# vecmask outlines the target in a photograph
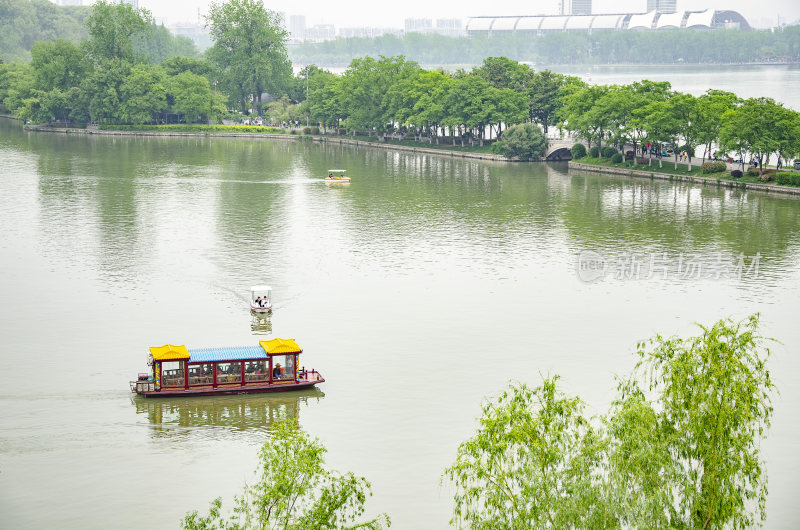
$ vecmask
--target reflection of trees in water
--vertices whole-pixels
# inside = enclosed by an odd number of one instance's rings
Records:
[[[277,420],[288,417],[299,421],[300,409],[324,397],[322,390],[316,389],[268,394],[175,398],[145,398],[133,397],[137,414],[145,414],[152,427],[153,436],[159,438],[186,438],[196,436],[208,438],[222,438],[232,433],[252,432],[260,436],[271,428],[272,423]]]
[[[578,241],[580,246],[600,251],[611,244],[616,248],[635,253],[662,252],[673,254],[692,252],[753,256],[758,253],[767,258],[780,258],[797,251],[797,243],[800,232],[800,210],[797,199],[715,187],[656,181],[619,179],[612,177],[570,173],[570,186],[559,197],[557,213],[572,238]]]

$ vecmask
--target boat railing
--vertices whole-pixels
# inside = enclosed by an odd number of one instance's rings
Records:
[[[308,370],[304,367],[298,370],[298,374],[301,379],[312,381],[317,381],[322,379],[321,374],[314,369]]]
[[[155,382],[146,380],[138,380],[136,381],[130,381],[130,385],[131,391],[140,394],[146,392],[155,392]]]

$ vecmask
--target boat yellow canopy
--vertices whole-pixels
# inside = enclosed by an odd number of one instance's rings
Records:
[[[346,173],[347,170],[343,169],[330,169],[329,168],[328,173]]]
[[[185,345],[174,345],[168,344],[160,347],[150,347],[150,351],[152,356],[155,361],[189,360],[190,355]]]
[[[302,350],[294,339],[286,339],[277,338],[264,341],[259,341],[259,344],[268,355],[278,355],[296,353],[301,353]]]

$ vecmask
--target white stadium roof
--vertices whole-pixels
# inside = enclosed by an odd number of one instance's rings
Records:
[[[676,28],[706,28],[735,27],[746,30],[751,27],[740,13],[731,10],[719,11],[708,9],[704,11],[681,11],[674,13],[660,13],[653,11],[646,13],[627,13],[594,15],[546,16],[542,15],[532,16],[510,16],[498,17],[482,16],[470,18],[465,26],[468,34],[484,33],[497,34],[521,32],[538,33],[582,30],[590,32],[598,30],[612,30],[633,29],[642,30]]]
[[[685,15],[685,11],[680,11],[675,13],[663,14],[660,15],[656,24],[656,28],[668,28],[666,27],[680,28],[682,22]]]

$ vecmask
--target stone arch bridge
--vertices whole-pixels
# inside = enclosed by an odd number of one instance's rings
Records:
[[[582,143],[588,147],[586,141],[567,136],[566,137],[553,136],[549,135],[547,136],[548,144],[544,159],[548,161],[559,161],[570,160],[572,159],[571,148],[575,143]]]

